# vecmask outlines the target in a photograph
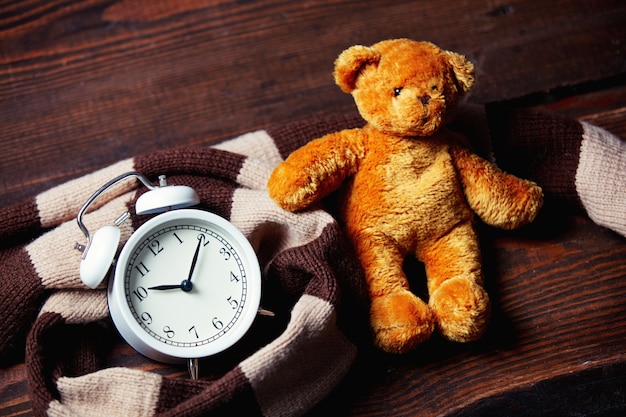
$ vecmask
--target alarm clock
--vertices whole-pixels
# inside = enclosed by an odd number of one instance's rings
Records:
[[[140,353],[154,360],[166,363],[187,362],[191,378],[198,378],[198,359],[214,355],[231,347],[248,331],[260,309],[261,287],[261,271],[255,252],[246,237],[229,221],[209,211],[191,208],[199,203],[199,198],[192,188],[180,185],[168,186],[164,176],[159,177],[159,185],[155,186],[139,172],[128,172],[108,181],[90,197],[78,213],[77,222],[87,239],[87,245],[76,245],[83,253],[80,268],[81,279],[89,288],[96,288],[111,269],[107,292],[108,306],[113,323],[126,342]],[[139,179],[149,190],[138,198],[134,208],[137,214],[158,214],[139,227],[123,246],[115,262],[115,257],[120,238],[119,226],[131,215],[126,211],[111,226],[105,226],[91,236],[82,220],[84,214],[96,198],[115,184],[131,177]]]

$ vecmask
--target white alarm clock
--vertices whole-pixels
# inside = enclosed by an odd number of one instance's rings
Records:
[[[255,252],[246,237],[232,224],[220,216],[203,210],[187,208],[199,203],[199,198],[192,188],[184,186],[168,186],[162,176],[159,187],[152,185],[148,179],[136,172],[130,172],[111,180],[92,195],[79,212],[77,222],[89,241],[86,246],[77,245],[84,252],[81,264],[81,280],[91,288],[97,287],[112,265],[120,238],[119,225],[130,216],[126,212],[116,222],[116,226],[106,226],[91,236],[82,221],[83,215],[91,204],[102,192],[126,178],[136,177],[151,190],[138,198],[135,208],[138,215],[169,210],[150,219],[133,233],[123,247],[118,257],[113,275],[109,280],[107,296],[111,317],[120,334],[136,351],[159,362],[172,363],[187,361],[192,378],[197,378],[197,360],[224,351],[236,343],[248,331],[260,309],[261,287],[261,271]]]

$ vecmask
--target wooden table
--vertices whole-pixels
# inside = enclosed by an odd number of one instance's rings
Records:
[[[512,105],[538,108],[598,124],[626,139],[626,2],[619,0],[579,1],[413,1],[321,2],[158,0],[128,0],[38,1],[1,2],[0,9],[0,203],[4,206],[137,153],[181,145],[201,145],[270,125],[313,117],[354,112],[354,103],[333,84],[330,74],[335,57],[347,46],[398,37],[428,40],[466,55],[477,65],[478,84],[468,100],[475,103],[506,101]],[[461,416],[626,415],[626,239],[580,216],[568,215],[522,232],[481,231],[495,315],[487,336],[473,345],[455,345],[435,339],[411,354],[391,357],[365,348],[345,381],[311,415],[422,415]],[[31,416],[25,367],[18,359],[0,368],[0,415]],[[111,364],[153,369],[167,375],[181,375],[181,369],[153,364],[119,341],[111,357]]]

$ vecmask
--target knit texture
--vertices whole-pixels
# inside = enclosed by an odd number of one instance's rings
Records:
[[[360,268],[330,209],[317,208],[294,214],[279,209],[267,195],[266,182],[274,167],[292,151],[322,134],[364,124],[357,114],[272,127],[240,136],[211,147],[178,148],[136,156],[59,186],[24,201],[0,209],[0,316],[5,319],[0,331],[0,363],[8,365],[25,353],[32,404],[37,415],[64,416],[163,416],[234,415],[294,416],[305,414],[335,388],[349,370],[361,345],[367,342],[367,306]],[[248,335],[232,350],[201,362],[201,380],[166,377],[151,372],[125,368],[104,368],[117,335],[108,315],[105,285],[90,291],[79,279],[80,252],[74,249],[75,242],[85,243],[75,220],[79,208],[98,187],[117,175],[134,169],[156,181],[159,175],[166,174],[169,183],[194,187],[202,199],[200,208],[227,218],[249,238],[260,260],[263,273],[263,307],[277,313],[275,318],[258,317]],[[462,109],[454,127],[470,137],[477,149],[511,173],[536,181],[550,198],[587,213],[593,220],[626,236],[626,191],[623,180],[626,169],[626,142],[598,127],[548,115],[495,108],[469,107]],[[112,223],[125,209],[131,211],[131,219],[122,225],[122,243],[150,216],[136,216],[133,204],[145,188],[130,180],[109,190],[83,219],[91,231]]]
[[[548,198],[566,209],[575,209],[587,215],[598,224],[609,228],[626,237],[626,141],[602,128],[588,123],[525,110],[512,111],[496,104],[486,108],[484,116],[490,129],[495,157],[497,164],[513,174],[533,180],[541,185]]]

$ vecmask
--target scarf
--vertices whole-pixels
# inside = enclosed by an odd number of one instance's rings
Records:
[[[338,130],[364,125],[357,114],[291,123],[252,132],[205,147],[181,147],[135,156],[0,209],[0,316],[5,320],[0,329],[0,364],[8,365],[25,356],[32,405],[36,415],[63,416],[173,416],[228,415],[298,416],[308,412],[337,386],[353,365],[360,347],[369,342],[366,293],[360,268],[331,209],[322,204],[300,213],[282,211],[267,195],[266,182],[274,167],[294,150],[317,137]],[[200,380],[190,380],[182,369],[180,378],[122,366],[106,367],[112,348],[119,337],[110,319],[106,299],[106,282],[93,291],[82,284],[79,275],[81,253],[74,248],[76,242],[84,243],[84,236],[76,224],[76,214],[92,193],[109,180],[127,171],[137,171],[157,182],[158,175],[166,175],[169,184],[189,185],[199,193],[202,208],[226,218],[244,233],[255,249],[263,272],[263,307],[276,313],[275,317],[258,317],[247,335],[233,349],[200,362]],[[546,205],[582,212],[598,223],[626,236],[626,142],[609,132],[588,123],[499,106],[464,106],[452,127],[466,135],[481,154],[507,172],[539,183],[546,196]],[[150,217],[135,215],[134,203],[145,188],[129,180],[106,192],[83,218],[90,231],[111,223],[126,210],[132,215],[121,227],[122,243]]]

